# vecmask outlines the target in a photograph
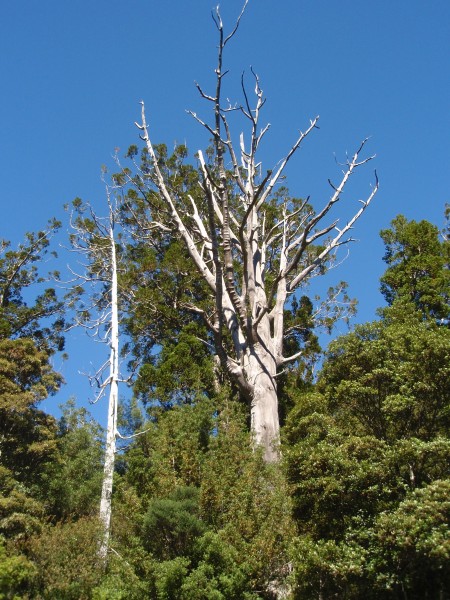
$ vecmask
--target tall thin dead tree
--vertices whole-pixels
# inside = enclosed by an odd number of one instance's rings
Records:
[[[170,183],[167,172],[160,164],[158,152],[151,139],[143,102],[139,127],[151,167],[141,171],[133,181],[148,199],[157,193],[164,203],[170,222],[184,242],[194,265],[206,282],[214,298],[214,311],[210,314],[195,304],[188,308],[203,316],[213,337],[215,350],[223,368],[250,404],[252,432],[256,443],[263,447],[266,461],[278,460],[279,422],[277,392],[277,374],[289,363],[298,359],[301,353],[284,357],[283,344],[285,336],[284,310],[290,296],[313,275],[318,273],[342,245],[353,241],[349,233],[355,223],[370,204],[378,189],[378,182],[375,173],[375,183],[359,208],[345,224],[339,227],[337,218],[329,219],[329,214],[340,200],[352,174],[374,157],[362,157],[366,139],[345,163],[340,182],[331,185],[331,196],[320,210],[314,211],[307,201],[295,203],[288,199],[279,199],[276,191],[288,163],[317,125],[318,117],[312,119],[276,167],[263,175],[257,153],[270,125],[260,126],[260,117],[265,101],[258,76],[252,72],[255,85],[255,100],[252,106],[242,78],[243,105],[232,107],[223,98],[223,82],[227,71],[223,65],[224,51],[236,33],[247,5],[246,1],[232,32],[226,36],[218,7],[213,16],[219,37],[215,91],[210,95],[197,83],[199,94],[213,109],[212,125],[194,113],[190,113],[206,130],[213,141],[213,158],[207,157],[199,150],[199,183],[202,192],[200,201],[189,194],[187,202]],[[241,134],[238,149],[231,135],[230,115],[239,111],[248,125],[248,135]],[[152,224],[167,229],[167,225],[154,219]],[[273,217],[274,202],[277,209],[277,216]],[[232,351],[228,342],[230,337],[232,341]]]
[[[109,218],[109,244],[111,267],[110,266],[111,281],[110,300],[111,304],[110,325],[110,347],[109,370],[109,394],[107,428],[104,465],[104,471],[100,507],[100,519],[103,525],[103,536],[100,548],[100,557],[105,559],[107,555],[111,520],[113,480],[116,450],[118,405],[119,377],[119,322],[116,242],[114,236],[114,214],[109,202],[110,211]]]
[[[80,297],[81,288],[75,288],[75,296],[82,306],[78,305],[78,314],[77,323],[87,329],[95,339],[107,344],[110,349],[109,358],[90,379],[92,384],[97,388],[95,403],[109,390],[107,423],[103,479],[99,515],[103,530],[99,551],[100,558],[106,560],[108,550],[111,518],[111,505],[117,438],[118,398],[120,374],[119,369],[119,319],[118,296],[118,266],[115,235],[116,213],[107,187],[107,195],[109,211],[108,217],[103,219],[97,216],[91,208],[76,201],[75,206],[78,212],[78,217],[72,220],[72,227],[75,232],[71,237],[73,249],[87,258],[83,274],[76,274],[77,282],[91,286],[87,293],[88,298],[86,302],[86,289]]]

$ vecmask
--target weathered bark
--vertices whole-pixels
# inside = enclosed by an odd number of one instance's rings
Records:
[[[263,448],[264,457],[267,462],[273,462],[277,460],[278,456],[279,432],[278,400],[276,378],[276,363],[272,353],[260,344],[255,344],[249,351],[244,370],[247,381],[251,384],[253,391],[251,402],[251,429],[256,444]]]

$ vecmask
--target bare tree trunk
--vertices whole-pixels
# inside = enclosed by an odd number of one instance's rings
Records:
[[[276,362],[271,352],[258,343],[251,348],[248,357],[248,362],[244,367],[246,378],[253,387],[253,393],[251,401],[251,429],[256,445],[262,447],[265,462],[275,462],[278,458],[279,428],[278,401],[276,379]]]
[[[102,536],[99,546],[98,554],[106,565],[110,532],[112,491],[117,438],[119,437],[117,418],[119,397],[118,393],[120,377],[119,364],[119,299],[118,276],[121,254],[116,251],[123,243],[115,232],[116,225],[120,228],[117,218],[118,213],[115,201],[111,199],[111,189],[106,185],[106,191],[109,213],[106,217],[98,217],[89,204],[84,204],[78,200],[74,201],[76,219],[71,218],[71,225],[75,233],[70,237],[74,251],[84,255],[87,260],[83,265],[85,273],[80,274],[72,271],[78,286],[74,287],[75,303],[80,302],[78,313],[77,324],[87,330],[94,339],[109,346],[109,357],[94,375],[90,376],[91,385],[98,389],[94,402],[98,402],[109,391],[103,479],[99,512],[99,518],[102,525]],[[89,304],[80,301],[80,287],[89,286]]]
[[[117,429],[118,389],[119,371],[119,346],[118,313],[117,269],[116,253],[113,226],[113,217],[111,216],[110,232],[111,256],[111,329],[110,376],[109,383],[110,387],[104,467],[104,471],[100,507],[100,518],[103,528],[103,532],[99,553],[100,557],[105,560],[107,556],[110,532],[113,480],[115,460]]]

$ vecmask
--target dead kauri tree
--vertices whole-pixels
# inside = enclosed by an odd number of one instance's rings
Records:
[[[291,362],[299,359],[299,353],[286,357],[282,351],[285,335],[284,310],[291,295],[313,275],[319,273],[340,247],[352,240],[350,231],[375,196],[379,185],[376,175],[374,184],[351,218],[342,226],[330,213],[341,200],[343,192],[354,172],[374,157],[363,157],[366,139],[345,162],[340,182],[330,183],[332,193],[321,209],[314,211],[307,200],[293,202],[276,194],[289,162],[307,138],[317,128],[318,117],[313,119],[273,170],[263,173],[258,157],[258,151],[270,125],[260,126],[260,117],[265,101],[258,76],[252,71],[255,85],[255,98],[252,104],[242,79],[243,104],[233,107],[223,97],[223,84],[227,71],[223,65],[224,51],[237,31],[246,6],[246,2],[233,30],[226,36],[218,8],[213,14],[219,40],[214,92],[210,95],[196,83],[200,96],[211,106],[213,117],[210,124],[195,113],[190,113],[206,130],[212,140],[213,152],[198,152],[200,201],[191,194],[184,198],[180,197],[160,164],[157,148],[152,141],[143,103],[139,127],[151,168],[140,172],[132,181],[149,197],[156,193],[162,201],[177,236],[183,239],[193,264],[206,283],[214,300],[214,310],[208,313],[194,304],[188,308],[203,316],[212,335],[215,351],[223,368],[250,405],[252,433],[256,444],[262,447],[266,461],[276,461],[278,456],[279,422],[277,392],[277,374]],[[248,126],[247,134],[241,133],[238,145],[233,141],[230,119],[238,111]],[[153,226],[167,229],[167,224],[153,220]]]

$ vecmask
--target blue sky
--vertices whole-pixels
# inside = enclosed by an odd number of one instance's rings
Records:
[[[450,201],[448,178],[450,163],[450,2],[446,0],[375,1],[323,0],[250,0],[244,20],[225,58],[229,70],[226,94],[233,100],[240,100],[239,82],[242,71],[248,73],[251,65],[259,75],[268,102],[261,120],[272,124],[260,157],[268,169],[287,152],[299,129],[306,129],[310,119],[320,114],[320,127],[289,166],[287,184],[294,196],[308,196],[318,206],[329,197],[328,178],[337,179],[339,170],[334,159],[345,160],[345,152],[353,152],[363,138],[371,135],[369,151],[378,157],[360,173],[345,201],[350,208],[369,191],[375,166],[380,179],[380,193],[353,233],[360,240],[340,270],[331,273],[328,284],[343,278],[349,282],[351,295],[359,299],[359,321],[371,320],[382,301],[377,280],[384,269],[379,232],[400,212],[413,219],[427,219],[441,226],[445,203]],[[51,216],[66,219],[62,206],[77,196],[92,202],[100,214],[106,205],[100,175],[101,165],[113,166],[112,156],[117,147],[123,155],[129,145],[139,140],[134,121],[139,119],[139,101],[144,98],[154,140],[168,143],[185,142],[193,153],[209,143],[203,131],[184,111],[190,108],[207,117],[208,108],[200,101],[193,82],[198,81],[207,90],[213,82],[216,38],[210,14],[214,4],[209,0],[175,0],[167,2],[148,0],[105,0],[65,2],[53,0],[12,0],[3,3],[0,24],[0,167],[2,175],[0,202],[3,216],[0,235],[17,243],[26,231],[40,228]],[[67,343],[71,358],[66,364],[57,364],[69,383],[58,398],[59,402],[74,394],[81,404],[91,392],[78,370],[89,370],[89,348],[81,332],[72,334]],[[241,6],[241,0],[223,0],[220,12],[230,27]]]

